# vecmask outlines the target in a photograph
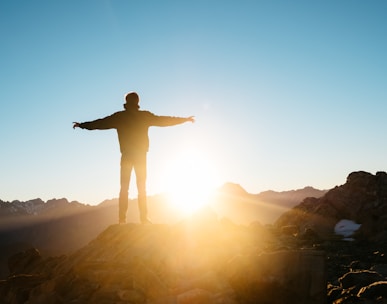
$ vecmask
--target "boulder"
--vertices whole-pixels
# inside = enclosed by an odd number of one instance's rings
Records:
[[[365,270],[361,271],[349,272],[342,276],[339,280],[340,284],[343,289],[352,289],[351,293],[352,293],[356,294],[361,288],[367,286],[372,283],[380,281],[384,279],[383,276],[376,272]]]
[[[365,287],[362,287],[358,293],[357,295],[360,299],[361,298],[376,300],[382,298],[386,300],[387,300],[387,281],[379,281],[371,284]]]
[[[276,252],[234,257],[227,266],[226,270],[226,274],[231,285],[241,300],[241,303],[289,303],[289,299],[299,304],[306,303],[326,303],[326,276],[325,257],[324,252],[304,250],[299,251],[280,251]]]

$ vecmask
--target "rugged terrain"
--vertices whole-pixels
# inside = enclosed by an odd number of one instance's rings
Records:
[[[187,220],[174,225],[159,224],[149,225],[134,224],[112,225],[86,246],[72,254],[56,257],[43,258],[36,249],[31,249],[13,256],[9,259],[10,276],[0,284],[0,297],[6,303],[161,303],[260,303],[288,303],[289,297],[301,304],[314,303],[323,303],[326,296],[326,273],[324,252],[318,250],[308,249],[300,250],[285,248],[279,238],[258,223],[248,226],[237,225],[227,220],[219,220],[210,210],[205,210]]]
[[[38,248],[43,257],[70,253],[82,247],[95,238],[108,227],[117,222],[118,207],[117,199],[107,200],[96,206],[85,205],[76,201],[69,202],[66,198],[52,199],[46,202],[40,199],[35,199],[27,201],[0,202],[0,279],[8,276],[7,261],[10,256],[18,252],[32,247]],[[321,196],[326,192],[308,187],[303,189],[281,192],[268,191],[261,194],[249,194],[240,185],[228,183],[215,193],[211,207],[217,213],[218,217],[225,217],[238,224],[248,224],[254,221],[258,221],[263,224],[272,223],[285,211],[298,204],[301,200],[310,195]],[[176,223],[183,220],[183,216],[177,212],[169,203],[166,195],[157,195],[148,197],[150,217],[154,223],[163,224]],[[137,200],[130,200],[128,214],[128,222],[134,223],[138,222]]]
[[[361,171],[349,174],[346,183],[330,190],[319,198],[306,198],[299,204],[284,213],[271,225],[254,221],[249,224],[234,223],[231,219],[219,216],[212,208],[204,208],[191,217],[172,224],[142,225],[138,224],[112,225],[102,231],[87,245],[66,255],[42,256],[38,248],[31,248],[12,256],[8,261],[10,275],[0,283],[0,298],[6,303],[161,303],[306,303],[387,303],[387,245],[386,230],[387,192],[387,175],[384,171],[373,174]],[[356,224],[350,241],[338,234],[340,224],[343,219]],[[233,186],[226,189],[236,197],[244,194]],[[236,198],[228,196],[224,206],[234,206]],[[244,212],[252,212],[251,206],[241,205]]]
[[[327,253],[328,261],[328,287],[329,301],[337,303],[387,303],[387,173],[378,171],[375,175],[362,171],[350,173],[345,184],[335,187],[319,198],[306,198],[298,205],[283,214],[275,223],[276,228],[287,227],[287,231],[294,232],[298,235],[312,238]],[[357,223],[359,228],[350,236],[353,241],[342,241],[334,232],[339,230],[339,223],[344,219]]]

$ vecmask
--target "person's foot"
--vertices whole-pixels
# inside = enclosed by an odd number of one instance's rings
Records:
[[[147,218],[142,218],[141,221],[142,224],[152,224],[152,223],[149,218],[145,217]]]
[[[122,219],[119,220],[119,225],[121,225],[126,224],[126,220]]]

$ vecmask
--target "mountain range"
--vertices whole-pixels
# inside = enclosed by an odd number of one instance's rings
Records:
[[[108,227],[117,222],[118,206],[118,199],[105,200],[98,205],[93,206],[74,201],[70,202],[65,198],[49,200],[45,202],[39,198],[31,200],[7,202],[0,200],[0,278],[7,275],[7,260],[12,254],[32,247],[38,248],[43,255],[50,256],[63,254],[71,252],[85,245]],[[235,223],[247,225],[252,222],[259,222],[263,224],[272,224],[281,214],[300,203],[305,197],[322,197],[327,191],[306,187],[302,189],[281,192],[267,191],[256,194],[250,194],[239,185],[234,183],[226,183],[214,193],[210,204],[202,208],[209,209],[220,218],[226,218]],[[183,216],[177,212],[170,203],[166,194],[161,194],[148,197],[149,212],[153,223],[176,223],[183,220]],[[130,200],[128,212],[128,222],[138,223],[137,200]]]
[[[109,303],[120,301],[157,304],[166,303],[288,303],[289,299],[298,303],[384,303],[387,298],[387,266],[385,257],[387,252],[387,173],[381,171],[374,174],[362,171],[349,173],[345,183],[327,191],[310,188],[283,192],[267,191],[257,194],[249,194],[239,184],[227,183],[214,194],[211,202],[192,215],[182,218],[170,204],[166,195],[149,196],[149,207],[154,225],[138,225],[136,201],[131,200],[129,211],[129,224],[117,225],[117,199],[107,200],[95,207],[64,199],[0,202],[0,298],[7,303],[49,303],[67,302],[88,303],[92,302]]]
[[[39,198],[26,201],[15,200],[10,202],[0,200],[0,228],[12,226],[20,226],[20,222],[37,219],[52,218],[56,219],[92,211],[100,208],[111,207],[118,204],[118,199],[105,200],[98,205],[93,206],[74,201],[69,202],[66,198],[56,199],[52,199],[45,202]],[[215,202],[221,200],[232,200],[238,204],[252,204],[256,206],[265,205],[272,205],[281,208],[289,209],[297,204],[307,197],[320,197],[326,193],[326,190],[319,190],[312,187],[306,187],[302,189],[279,192],[270,190],[256,194],[250,194],[238,184],[232,183],[227,183],[216,190],[209,205],[213,207]],[[168,199],[166,194],[161,194],[148,197],[149,204],[158,204],[164,209],[168,203]],[[266,219],[259,215],[254,219],[267,223],[273,221],[277,215],[275,211],[270,217]],[[153,212],[160,223],[168,220],[161,214],[154,210]],[[244,219],[244,223],[249,221]]]

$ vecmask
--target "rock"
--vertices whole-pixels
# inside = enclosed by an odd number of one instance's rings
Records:
[[[386,279],[387,279],[387,264],[378,264],[373,266],[372,265],[371,270],[376,272],[380,274]],[[384,254],[383,255],[384,257]]]
[[[188,291],[177,296],[177,304],[211,304],[213,303],[212,298],[213,298],[213,294],[205,290],[201,289],[194,289],[189,291]]]
[[[386,300],[387,300],[387,281],[379,281],[371,284],[365,287],[361,288],[357,295],[358,297],[363,298],[376,300],[382,298]]]
[[[340,298],[341,295],[343,291],[344,290],[340,287],[334,286],[329,284],[327,289],[328,291],[327,295],[328,303],[331,303],[335,300],[339,298]]]
[[[9,258],[8,263],[9,270],[11,275],[14,275],[28,272],[28,269],[31,269],[38,264],[41,259],[41,256],[39,251],[35,248],[31,248],[31,249],[18,253],[14,255]]]
[[[308,243],[316,244],[321,242],[321,238],[320,238],[318,233],[311,228],[306,228],[304,232],[299,235],[300,239],[303,240],[310,242]]]
[[[289,298],[296,303],[325,303],[326,299],[326,288],[325,257],[322,252],[304,250],[306,251],[281,251],[265,254],[234,257],[229,263],[227,267],[226,274],[231,285],[237,294],[242,303],[289,303]]]
[[[345,275],[340,278],[339,279],[340,284],[343,289],[347,289],[352,288],[351,293],[353,294],[357,294],[357,293],[361,288],[369,285],[369,284],[385,279],[379,273],[366,270],[361,271],[351,272],[345,274]]]
[[[131,303],[136,304],[141,304],[146,302],[146,298],[144,294],[137,290],[133,289],[128,289],[130,290],[119,290],[118,292],[118,296],[120,300]]]
[[[299,227],[296,225],[290,225],[286,226],[282,226],[281,229],[281,233],[285,235],[290,235],[295,236],[299,234]]]
[[[40,275],[18,274],[20,275],[11,276],[8,280],[4,281],[0,281],[0,299],[2,299],[3,303],[25,303],[29,298],[30,291],[36,287],[40,285],[48,279]]]

